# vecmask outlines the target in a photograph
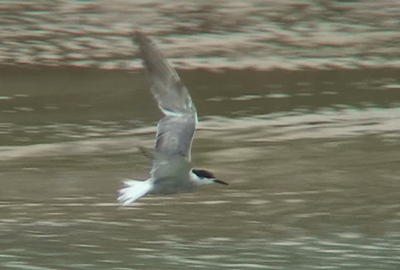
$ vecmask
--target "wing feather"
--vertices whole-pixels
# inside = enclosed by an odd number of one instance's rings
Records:
[[[160,109],[166,115],[159,121],[157,132],[155,150],[161,156],[169,156],[178,155],[183,157],[190,161],[191,155],[190,156],[192,141],[197,123],[197,112],[187,89],[183,84],[174,68],[169,64],[162,54],[156,47],[149,38],[139,31],[134,32],[134,40],[139,46],[140,52],[148,72],[148,77],[151,91]]]

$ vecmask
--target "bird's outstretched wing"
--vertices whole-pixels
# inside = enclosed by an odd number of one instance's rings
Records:
[[[163,55],[146,35],[137,30],[134,34],[134,41],[138,44],[143,61],[148,71],[148,75],[151,92],[156,100],[160,109],[165,115],[158,123],[155,149],[157,154],[161,156],[174,156],[178,155],[183,157],[189,161],[191,160],[191,145],[197,123],[197,113],[188,91],[181,81],[177,73],[174,69],[165,59]]]

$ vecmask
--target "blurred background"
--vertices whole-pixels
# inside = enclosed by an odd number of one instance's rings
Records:
[[[91,0],[23,1],[0,1],[0,268],[41,270],[70,269],[398,269],[400,264],[400,32],[400,1],[311,1],[167,1]],[[130,40],[133,27],[139,27],[150,36],[177,70],[194,99],[200,120],[192,151],[195,167],[209,169],[219,178],[230,183],[228,187],[205,188],[195,193],[166,197],[147,197],[124,209],[116,203],[117,191],[124,178],[147,179],[150,164],[137,151],[137,145],[152,147],[154,140],[156,123],[161,115],[150,94],[136,47]]]

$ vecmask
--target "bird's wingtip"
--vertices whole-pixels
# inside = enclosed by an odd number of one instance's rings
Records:
[[[150,39],[147,36],[140,28],[141,27],[134,26],[132,34],[132,39],[136,44],[141,45],[148,43],[150,43]]]

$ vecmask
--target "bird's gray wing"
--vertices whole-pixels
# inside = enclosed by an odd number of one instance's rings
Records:
[[[197,113],[188,91],[181,81],[177,73],[174,69],[165,59],[162,53],[156,47],[148,37],[139,31],[135,31],[134,36],[134,41],[138,44],[143,61],[148,71],[149,82],[151,91],[160,109],[166,115],[159,121],[158,125],[155,149],[157,154],[161,156],[171,156],[178,155],[183,157],[190,161],[191,159],[191,145],[197,123]]]

